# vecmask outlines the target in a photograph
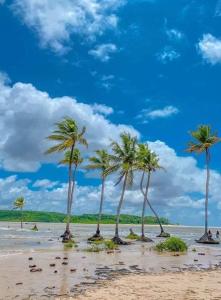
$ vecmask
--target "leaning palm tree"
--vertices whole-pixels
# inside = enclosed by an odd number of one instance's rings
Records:
[[[146,204],[146,202],[155,216],[160,227],[161,231],[158,237],[169,237],[170,235],[171,234],[165,232],[160,219],[156,211],[153,207],[148,197],[148,194],[150,183],[152,173],[159,169],[163,169],[159,164],[159,159],[155,152],[150,151],[147,144],[140,144],[138,145],[137,156],[137,161],[138,169],[142,171],[142,175],[140,184],[140,188],[144,198],[142,216],[142,231],[141,240],[146,241],[150,241],[150,239],[145,237],[144,232],[144,216]],[[143,185],[145,177],[145,174],[147,174],[147,179],[145,189],[144,189]]]
[[[70,215],[71,216],[73,200],[74,191],[75,185],[75,181],[77,169],[82,162],[83,162],[83,158],[81,156],[79,149],[75,148],[73,151],[72,156],[71,158],[71,151],[69,150],[66,151],[64,157],[59,163],[60,164],[67,165],[69,166],[70,162],[73,166],[72,181],[71,193],[71,197],[68,209],[68,215]]]
[[[52,134],[47,137],[51,141],[55,141],[59,143],[49,148],[46,152],[46,154],[49,154],[57,152],[62,152],[70,149],[70,157],[72,157],[75,148],[77,144],[81,144],[87,146],[87,142],[84,136],[86,129],[84,126],[80,132],[76,121],[71,118],[67,117],[60,121],[55,124],[57,128],[53,132]],[[71,240],[72,236],[70,229],[70,211],[72,195],[72,186],[73,178],[72,167],[72,163],[70,159],[68,166],[68,186],[67,209],[67,213],[66,230],[62,236],[63,242],[67,242]]]
[[[203,243],[218,243],[218,242],[214,240],[209,236],[208,235],[208,208],[209,192],[210,170],[209,166],[210,160],[210,148],[221,140],[217,135],[217,134],[212,132],[210,126],[208,125],[200,125],[195,131],[191,131],[190,134],[194,139],[194,141],[190,142],[188,146],[187,152],[194,152],[198,154],[205,153],[206,163],[206,171],[207,169],[206,176],[206,183],[205,204],[205,230],[204,235],[196,242]]]
[[[102,240],[103,238],[100,233],[100,225],[102,213],[104,198],[105,182],[107,175],[106,173],[110,167],[110,156],[107,152],[106,150],[97,150],[96,152],[96,156],[91,157],[89,158],[89,162],[90,162],[86,167],[87,170],[99,170],[100,172],[101,180],[102,182],[100,200],[100,205],[98,217],[96,233],[91,237],[87,240],[91,241],[98,240]]]
[[[14,209],[20,209],[21,215],[21,230],[23,227],[23,208],[25,204],[25,200],[24,197],[19,197],[14,201],[13,206],[14,204]]]
[[[135,169],[136,153],[137,137],[133,137],[128,133],[122,133],[120,136],[121,140],[120,144],[116,142],[112,142],[112,147],[113,155],[111,155],[111,162],[112,166],[107,170],[106,174],[110,174],[114,172],[119,172],[120,174],[119,178],[116,184],[117,185],[122,182],[122,190],[117,210],[115,234],[112,240],[117,244],[128,244],[122,240],[119,236],[119,224],[121,208],[123,203],[124,198],[126,189],[128,186],[132,186],[133,182],[133,172]]]

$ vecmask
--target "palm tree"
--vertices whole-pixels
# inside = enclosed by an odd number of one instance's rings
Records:
[[[113,155],[110,156],[112,165],[107,171],[106,174],[110,174],[117,171],[121,174],[116,184],[117,185],[122,182],[122,190],[117,210],[115,234],[112,240],[117,244],[128,244],[121,240],[119,236],[119,224],[121,208],[122,206],[126,189],[128,186],[132,186],[133,182],[133,171],[135,170],[136,150],[137,141],[137,137],[133,137],[128,133],[122,133],[120,136],[121,140],[120,144],[116,142],[112,142],[112,147]]]
[[[150,151],[147,144],[140,144],[138,145],[137,156],[137,161],[138,169],[139,169],[143,172],[142,175],[140,184],[140,188],[144,198],[142,216],[142,231],[141,240],[146,241],[151,241],[150,239],[145,237],[144,232],[144,215],[146,206],[146,202],[148,204],[151,210],[155,216],[160,227],[161,231],[161,233],[157,236],[160,237],[169,237],[170,235],[171,234],[165,232],[160,219],[156,211],[153,207],[148,197],[148,193],[149,189],[151,176],[153,172],[154,172],[158,169],[162,169],[162,168],[159,164],[159,158],[156,154],[155,152]],[[145,190],[143,187],[146,172],[147,174],[147,180]]]
[[[87,146],[87,142],[84,136],[86,129],[84,126],[80,132],[76,121],[71,118],[67,117],[60,121],[55,124],[57,128],[53,132],[52,134],[47,137],[50,141],[55,141],[59,143],[49,148],[45,153],[48,154],[70,150],[70,157],[72,157],[75,148],[77,144],[81,144]],[[72,161],[70,160],[68,169],[68,186],[67,209],[67,213],[66,230],[62,236],[63,242],[67,242],[71,240],[72,236],[70,229],[70,213],[72,194],[72,184],[73,180],[72,165]]]
[[[205,204],[205,230],[204,235],[196,242],[203,243],[213,243],[215,242],[212,238],[208,236],[208,208],[209,192],[210,170],[209,166],[210,160],[210,149],[212,146],[220,141],[220,139],[217,135],[217,134],[212,132],[210,126],[208,125],[201,125],[194,131],[190,131],[190,135],[195,139],[189,143],[187,151],[192,153],[193,152],[197,153],[198,154],[205,153],[206,163],[206,183]]]
[[[74,191],[75,185],[75,181],[77,169],[80,164],[82,164],[83,160],[83,159],[81,156],[79,149],[75,148],[73,151],[72,156],[71,158],[71,151],[69,150],[66,151],[64,157],[58,164],[69,165],[70,162],[74,167],[73,168],[72,179],[71,196],[71,200],[69,204],[68,212],[68,216],[69,214],[71,216],[73,200]]]
[[[89,160],[90,164],[86,166],[86,169],[91,170],[99,170],[100,172],[101,179],[102,183],[101,192],[100,205],[98,217],[96,233],[90,238],[88,239],[89,241],[98,240],[102,240],[103,238],[100,234],[100,225],[102,213],[102,211],[104,199],[105,181],[107,176],[107,172],[110,167],[110,156],[107,152],[106,150],[97,150],[96,152],[96,156],[90,157]]]
[[[19,197],[14,201],[13,205],[14,203],[14,209],[20,209],[21,215],[21,230],[23,227],[23,208],[25,204],[25,200],[24,197]]]

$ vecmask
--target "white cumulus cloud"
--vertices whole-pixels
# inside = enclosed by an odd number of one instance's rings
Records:
[[[168,106],[163,107],[165,108],[151,110],[149,109],[143,109],[139,115],[138,114],[137,118],[143,120],[141,121],[145,122],[149,119],[166,118],[170,117],[179,113],[179,109],[177,107],[170,105]]]
[[[120,132],[128,131],[135,135],[140,135],[132,126],[111,123],[105,116],[113,112],[112,108],[101,104],[89,105],[78,101],[74,98],[64,96],[64,97],[51,98],[48,94],[37,89],[31,84],[18,82],[12,85],[5,80],[5,76],[0,77],[0,133],[1,137],[0,144],[0,166],[6,170],[17,171],[36,171],[40,167],[42,163],[57,161],[58,156],[47,156],[43,154],[49,144],[46,138],[52,130],[54,123],[60,120],[65,116],[69,116],[75,119],[79,125],[79,127],[86,126],[87,130],[86,135],[89,145],[88,153],[101,148],[107,148],[110,143],[110,139],[118,140]]]
[[[54,51],[58,53],[63,53],[68,50],[71,45],[72,47],[71,39],[72,35],[77,35],[87,40],[94,40],[98,36],[102,35],[107,29],[114,29],[117,27],[118,19],[116,12],[119,7],[124,3],[124,0],[52,0],[15,0],[11,6],[14,13],[21,18],[22,22],[37,33],[40,43],[42,47],[49,47]]]
[[[202,39],[199,41],[198,45],[199,51],[205,61],[214,65],[218,63],[221,63],[221,39],[219,39],[210,34],[204,34]]]

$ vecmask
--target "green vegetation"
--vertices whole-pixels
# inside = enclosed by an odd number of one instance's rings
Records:
[[[188,248],[185,242],[181,239],[177,237],[171,237],[162,242],[161,242],[155,246],[155,249],[160,252],[166,251],[173,252],[183,252],[187,251]]]
[[[105,249],[108,250],[116,250],[118,248],[117,244],[116,244],[111,240],[105,240],[104,243]]]
[[[106,250],[114,250],[118,249],[118,245],[111,240],[101,240],[103,241],[99,240],[101,241],[95,241],[91,242],[91,246],[85,250],[88,252],[98,252]]]
[[[64,223],[66,218],[65,214],[54,212],[49,212],[27,211],[23,211],[23,218],[24,222],[37,222],[60,223]],[[85,214],[78,216],[71,216],[71,222],[76,223],[97,224],[97,220],[98,216],[97,214]],[[16,222],[20,221],[21,215],[19,211],[9,210],[0,210],[0,221],[7,221]],[[127,215],[121,215],[120,220],[120,224],[141,224],[141,219],[139,216]],[[115,215],[103,215],[102,218],[101,223],[106,224],[115,224]],[[156,218],[148,215],[145,219],[145,224],[157,224]],[[161,218],[161,222],[164,224],[170,224],[168,219],[164,218]]]
[[[66,249],[69,248],[73,248],[74,245],[74,247],[78,246],[76,245],[74,240],[71,240],[69,241],[64,244],[64,248]]]
[[[128,236],[126,236],[127,239],[136,240],[140,239],[139,235],[138,235],[134,233],[129,233]]]
[[[13,206],[14,204],[14,209],[19,209],[20,211],[20,216],[21,228],[23,228],[23,209],[25,204],[25,200],[24,197],[19,197],[14,201]]]

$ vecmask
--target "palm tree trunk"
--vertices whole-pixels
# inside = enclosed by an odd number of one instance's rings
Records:
[[[162,224],[159,217],[157,213],[148,199],[147,195],[145,198],[145,192],[143,188],[144,173],[143,171],[142,180],[141,178],[140,188],[146,202],[155,216],[160,227],[161,231],[161,233],[157,236],[162,237],[169,237],[170,235],[171,234],[166,233],[163,228]]]
[[[146,187],[144,195],[143,207],[142,212],[142,226],[141,230],[142,234],[142,238],[146,237],[145,236],[144,227],[144,220],[146,205],[147,201],[147,197],[150,183],[150,175],[151,175],[149,171],[148,174],[148,175]]]
[[[115,234],[114,238],[119,239],[119,227],[120,213],[124,198],[124,196],[126,188],[128,174],[126,172],[124,179],[122,190],[122,191],[119,203],[117,210],[116,225],[115,230]]]
[[[23,208],[21,206],[21,229],[23,229]]]
[[[75,185],[75,178],[76,174],[77,166],[75,166],[72,177],[72,183],[71,194],[70,207],[69,206],[70,217],[72,214],[72,210],[73,200]]]
[[[72,171],[72,162],[71,159],[69,163],[68,180],[68,189],[67,206],[67,214],[66,229],[64,233],[61,237],[63,238],[62,242],[66,242],[70,240],[72,236],[70,230],[70,219],[71,215],[70,211],[71,205],[72,185],[73,180],[72,177],[73,176]],[[72,157],[74,148],[74,145],[72,145],[71,150],[70,157]]]
[[[96,233],[97,236],[100,236],[100,224],[101,220],[102,212],[104,197],[105,182],[105,178],[106,177],[102,176],[102,185],[101,194],[100,205],[98,219]]]
[[[206,164],[207,172],[206,185],[206,189],[205,206],[205,235],[207,235],[208,231],[208,207],[209,191],[209,187],[210,175],[210,171],[209,167],[210,155],[209,150],[210,149],[206,148]]]

